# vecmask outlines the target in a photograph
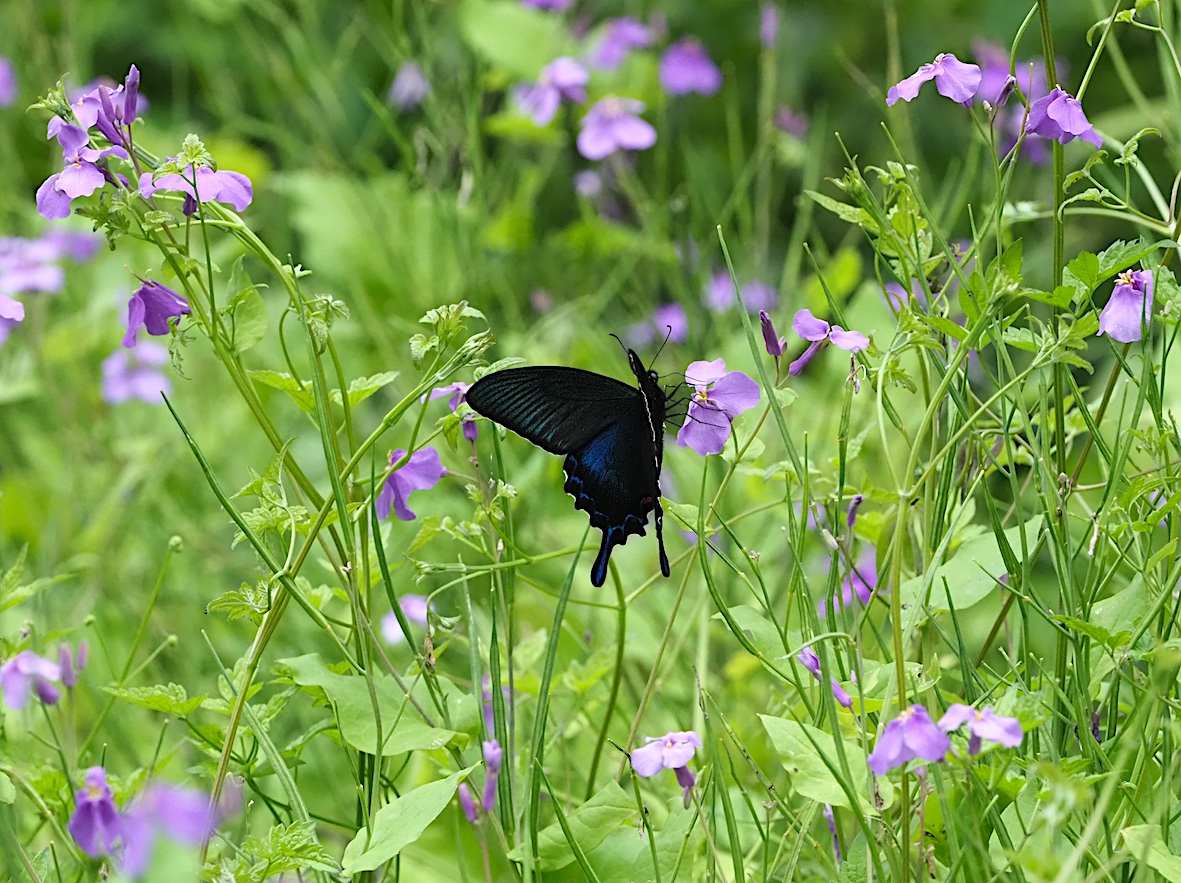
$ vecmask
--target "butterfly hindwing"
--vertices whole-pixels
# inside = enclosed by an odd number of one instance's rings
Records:
[[[565,454],[566,491],[574,497],[576,507],[588,512],[591,524],[602,531],[602,543],[591,573],[592,585],[602,586],[612,549],[634,534],[644,535],[649,513],[654,512],[663,575],[671,573],[663,544],[659,476],[662,461],[665,394],[634,352],[629,351],[629,363],[640,385],[638,389],[599,374],[565,367],[540,367],[511,369],[488,375],[470,387],[465,398],[472,409],[519,434],[551,453]]]

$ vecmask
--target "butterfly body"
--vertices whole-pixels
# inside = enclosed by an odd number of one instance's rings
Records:
[[[565,455],[565,491],[574,497],[575,507],[588,513],[591,525],[602,531],[602,542],[591,572],[592,585],[602,586],[612,549],[632,535],[644,535],[650,512],[654,514],[663,575],[671,573],[663,544],[659,481],[662,459],[666,396],[654,373],[645,369],[637,354],[628,350],[629,364],[639,384],[638,389],[606,376],[575,368],[542,366],[510,369],[486,375],[469,388],[465,399],[476,412],[508,428],[550,453]]]

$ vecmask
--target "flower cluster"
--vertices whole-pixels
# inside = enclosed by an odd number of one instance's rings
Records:
[[[17,711],[25,708],[31,695],[35,694],[45,705],[55,705],[61,699],[61,692],[55,684],[59,683],[69,691],[77,685],[79,672],[86,667],[88,652],[86,641],[81,641],[76,654],[70,644],[63,643],[59,647],[57,663],[39,655],[28,649],[20,652],[0,666],[0,693],[6,706]]]
[[[952,705],[936,725],[924,707],[916,705],[904,710],[887,724],[868,759],[868,765],[875,775],[884,775],[888,770],[902,766],[914,758],[940,763],[951,749],[951,741],[948,734],[967,724],[969,731],[968,754],[973,756],[980,752],[983,740],[991,741],[1006,747],[1017,747],[1023,739],[1023,731],[1017,719],[997,716],[990,707],[978,710],[966,705],[957,703]]]
[[[41,238],[0,237],[0,343],[4,340],[9,330],[25,318],[25,304],[17,296],[35,293],[53,293],[61,291],[65,283],[65,272],[59,262],[67,258],[75,262],[85,262],[92,258],[102,241],[101,237],[93,233],[64,230],[50,230]]]
[[[890,88],[887,97],[887,105],[892,106],[900,100],[908,102],[916,98],[923,84],[934,80],[938,93],[968,107],[977,97],[987,103],[990,114],[995,114],[998,107],[1006,102],[1016,86],[1022,86],[1029,104],[1024,133],[1058,141],[1064,145],[1077,137],[1099,148],[1103,144],[1084,114],[1079,100],[1056,86],[1043,96],[1033,99],[1036,83],[1033,76],[1026,73],[1024,83],[1008,71],[1007,61],[1002,62],[992,47],[985,47],[987,77],[979,65],[962,62],[950,53],[940,53],[933,62],[922,65],[916,72]]]
[[[163,834],[180,843],[198,845],[209,837],[216,823],[206,798],[198,791],[157,782],[150,784],[126,812],[121,813],[116,806],[104,767],[95,766],[86,771],[83,785],[75,794],[75,809],[66,827],[83,852],[93,857],[110,856],[116,857],[121,873],[133,878],[143,875],[148,868],[157,838]]]
[[[638,776],[645,777],[653,777],[663,769],[672,769],[684,793],[684,801],[686,805],[690,802],[692,789],[695,784],[695,778],[688,765],[696,750],[702,748],[702,741],[695,731],[674,731],[658,738],[647,738],[645,745],[632,751],[630,755],[632,767]]]

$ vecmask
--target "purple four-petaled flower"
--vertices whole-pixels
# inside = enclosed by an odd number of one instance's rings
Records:
[[[61,670],[59,664],[38,655],[30,650],[24,650],[0,666],[0,691],[3,695],[5,704],[13,710],[22,710],[26,705],[31,693],[36,693],[43,703],[50,705],[56,704],[60,697],[60,691],[50,682],[61,681]]]
[[[961,62],[951,53],[940,53],[933,62],[922,65],[916,72],[889,89],[886,104],[891,107],[900,99],[908,102],[916,98],[922,85],[931,80],[935,80],[937,91],[942,95],[961,104],[969,104],[979,88],[982,77],[981,70],[977,65]]]
[[[1114,339],[1123,343],[1129,343],[1143,339],[1143,329],[1151,320],[1154,296],[1153,272],[1144,270],[1127,270],[1119,274],[1112,295],[1100,314],[1098,335],[1107,334]]]
[[[653,37],[651,29],[634,18],[626,17],[611,20],[607,24],[602,38],[587,58],[589,64],[599,69],[614,70],[620,66],[633,49],[646,47],[651,44]]]
[[[580,104],[586,101],[586,86],[589,80],[589,73],[578,61],[569,57],[559,57],[542,69],[541,74],[537,83],[520,87],[516,93],[516,99],[522,110],[529,115],[536,126],[541,127],[548,125],[556,115],[563,99]]]
[[[619,150],[644,150],[654,146],[657,138],[656,130],[638,115],[646,108],[643,103],[635,99],[608,96],[595,103],[582,118],[580,132],[577,138],[577,147],[582,156],[591,160],[601,160]]]
[[[110,787],[107,782],[104,767],[95,766],[88,769],[84,777],[84,784],[75,794],[75,809],[67,825],[68,831],[84,852],[93,857],[114,854],[116,842],[123,837],[122,820],[115,805]]]
[[[429,397],[432,400],[449,395],[448,405],[452,412],[456,411],[460,404],[464,403],[469,384],[457,381],[450,385],[432,390]],[[478,437],[477,415],[470,413],[462,417],[462,429],[465,440],[473,443]]]
[[[841,348],[851,352],[855,352],[866,349],[869,344],[868,338],[859,332],[846,330],[837,325],[832,325],[815,317],[808,309],[802,309],[796,313],[793,319],[793,329],[801,338],[811,343],[802,355],[789,365],[789,373],[793,376],[798,375],[803,368],[819,351],[825,343],[830,342]]]
[[[719,453],[730,435],[732,421],[735,417],[758,404],[761,394],[758,384],[740,371],[727,372],[724,360],[720,358],[712,361],[695,361],[688,366],[685,375],[687,383],[694,388],[685,420],[677,436],[677,445],[689,447],[702,456]]]
[[[142,284],[133,294],[128,305],[127,331],[122,340],[123,347],[132,348],[136,346],[138,332],[141,327],[145,328],[150,335],[157,336],[167,335],[172,330],[168,320],[192,313],[187,299],[151,279],[141,280]]]
[[[926,709],[918,704],[902,711],[886,725],[867,761],[874,774],[879,776],[916,758],[934,762],[942,761],[950,749],[950,739],[931,719]]]
[[[690,37],[678,41],[670,46],[662,56],[659,66],[659,80],[664,91],[670,95],[678,96],[696,92],[703,95],[714,95],[722,86],[722,74],[710,57],[701,42]]]
[[[973,756],[979,753],[983,739],[994,742],[1006,747],[1017,747],[1023,741],[1023,731],[1019,721],[1015,718],[998,716],[989,706],[980,711],[963,703],[957,703],[950,706],[938,723],[938,727],[945,732],[952,732],[967,723],[969,731],[969,755]]]
[[[1056,86],[1045,96],[1036,101],[1030,106],[1025,128],[1026,133],[1057,140],[1063,145],[1077,137],[1098,148],[1102,147],[1102,141],[1087,119],[1078,100]]]
[[[185,215],[191,215],[196,211],[198,199],[201,203],[216,201],[231,204],[238,212],[242,211],[251,204],[253,197],[252,183],[244,174],[227,170],[217,170],[204,166],[195,169],[191,164],[183,174],[174,172],[155,176],[147,171],[140,177],[139,188],[145,199],[160,191],[172,191],[186,194],[182,210]]]
[[[380,520],[388,519],[391,507],[398,519],[411,522],[417,516],[406,505],[407,496],[414,491],[432,489],[447,472],[441,463],[437,450],[432,447],[426,447],[418,450],[404,463],[389,475],[376,502],[377,513]],[[391,465],[398,463],[407,452],[403,449],[392,451],[389,460]]]
[[[417,108],[431,93],[431,85],[419,63],[413,60],[407,60],[402,64],[397,72],[388,92],[387,99],[390,104],[398,109],[408,111]]]
[[[131,805],[121,820],[123,843],[120,870],[129,877],[137,878],[147,871],[157,839],[161,834],[178,843],[194,846],[201,844],[210,836],[215,825],[215,818],[209,804],[208,796],[197,790],[154,781]]]
[[[91,195],[109,181],[108,174],[96,164],[99,160],[112,155],[127,159],[129,155],[122,146],[113,146],[100,150],[89,147],[89,136],[83,127],[68,124],[60,127],[57,133],[63,156],[64,166],[61,172],[52,175],[43,182],[36,192],[36,201],[38,212],[47,219],[52,220],[69,217],[72,199]]]
[[[728,271],[723,269],[712,274],[701,294],[703,303],[711,312],[722,312],[736,305],[737,301],[734,285]],[[752,311],[767,311],[775,309],[778,303],[778,290],[772,286],[757,279],[746,282],[740,286],[742,297],[747,308]]]
[[[687,765],[694,755],[696,750],[702,748],[702,743],[697,733],[693,731],[673,731],[657,739],[650,738],[646,739],[647,744],[632,751],[630,756],[632,767],[636,774],[642,777],[652,777],[664,769],[674,769],[678,784],[683,788],[686,805],[690,799],[691,790],[696,782],[692,772]]]

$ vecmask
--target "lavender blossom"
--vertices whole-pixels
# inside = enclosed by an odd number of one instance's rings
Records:
[[[759,314],[761,329],[767,353],[776,358],[782,355],[786,348],[786,338],[777,336],[775,328],[766,310],[760,310]]]
[[[589,81],[589,74],[581,64],[569,57],[559,57],[542,69],[538,82],[518,89],[515,97],[523,111],[529,115],[536,126],[543,127],[549,124],[556,115],[563,99],[579,104],[586,102],[586,86]]]
[[[886,725],[867,761],[872,772],[879,776],[884,775],[888,770],[902,766],[910,760],[918,758],[933,762],[941,762],[950,748],[950,739],[931,719],[926,709],[918,704],[900,712],[898,716]]]
[[[1100,314],[1098,335],[1107,334],[1113,339],[1123,343],[1138,341],[1143,338],[1143,330],[1151,321],[1154,298],[1154,282],[1152,272],[1144,270],[1127,270],[1119,274],[1112,295]]]
[[[656,130],[638,115],[646,108],[639,100],[609,96],[600,100],[590,108],[581,120],[581,130],[577,139],[578,150],[586,159],[601,160],[619,150],[644,150],[653,146],[657,138]]]
[[[694,389],[685,420],[677,436],[677,445],[689,447],[702,456],[719,453],[729,437],[733,418],[758,404],[761,394],[758,384],[739,371],[726,372],[725,361],[719,358],[711,362],[695,361],[688,366],[685,373],[686,381]]]
[[[976,65],[960,62],[952,53],[940,53],[933,62],[922,65],[916,72],[889,89],[886,104],[891,107],[900,99],[909,102],[917,96],[922,85],[931,80],[935,80],[937,91],[942,95],[961,104],[969,104],[979,88],[982,76],[980,68]]]
[[[437,450],[432,447],[426,447],[418,450],[404,463],[389,475],[376,502],[378,518],[384,520],[388,518],[391,508],[400,520],[411,521],[417,517],[408,507],[405,501],[411,492],[432,489],[447,472],[441,463]],[[407,453],[404,449],[397,449],[390,454],[389,462],[394,465]]]
[[[204,166],[195,168],[190,164],[183,174],[172,172],[153,177],[153,173],[144,172],[139,181],[140,192],[147,199],[162,191],[182,192],[186,197],[182,211],[187,216],[195,213],[198,201],[202,203],[216,201],[231,204],[239,213],[251,204],[253,197],[252,183],[248,177],[237,172],[226,170],[217,170]]]
[[[75,793],[75,809],[68,822],[67,829],[82,850],[88,855],[95,857],[114,854],[115,844],[123,835],[122,819],[117,810],[103,767],[95,766],[86,771],[83,787]]]
[[[421,66],[415,60],[407,60],[399,68],[387,94],[387,102],[400,110],[407,111],[416,109],[430,95],[432,88]]]
[[[1018,747],[1023,739],[1023,731],[1018,719],[996,715],[990,707],[978,710],[964,704],[956,703],[951,706],[938,722],[938,727],[945,732],[951,732],[966,724],[970,733],[968,754],[974,756],[980,752],[983,739],[1007,747]]]
[[[588,63],[594,67],[606,70],[616,70],[633,50],[649,46],[653,39],[652,30],[634,18],[623,17],[611,20],[607,25],[603,37],[588,57]]]
[[[102,367],[101,396],[109,404],[119,404],[134,399],[153,405],[163,404],[162,396],[171,392],[171,383],[161,368],[169,362],[169,354],[167,348],[151,341],[144,341],[131,350],[123,348],[117,349],[104,360]]]
[[[15,69],[11,62],[8,58],[0,56],[0,107],[7,107],[15,103],[18,93],[18,84]]]
[[[427,596],[419,594],[403,594],[398,599],[399,605],[403,614],[408,622],[414,623],[424,628],[428,625],[428,612],[430,608]],[[395,612],[391,611],[383,616],[381,623],[381,632],[386,642],[392,645],[396,645],[406,641],[407,637],[403,632]]]
[[[722,74],[699,41],[693,38],[684,38],[668,48],[662,57],[659,66],[659,77],[662,88],[669,95],[678,96],[695,92],[708,96],[718,92],[722,84]]]
[[[1056,86],[1049,94],[1036,101],[1030,106],[1025,128],[1026,133],[1050,139],[1058,140],[1060,144],[1065,144],[1077,137],[1098,148],[1102,148],[1102,140],[1094,131],[1086,117],[1078,100]]]
[[[146,328],[149,335],[162,336],[171,333],[170,320],[192,313],[187,299],[166,287],[150,279],[141,281],[141,286],[133,294],[128,305],[127,331],[122,340],[123,347],[134,348],[137,342],[137,335],[140,328]]]
[[[859,332],[845,330],[839,326],[830,324],[817,318],[807,309],[802,309],[796,313],[793,319],[793,330],[804,340],[810,341],[810,345],[800,357],[791,363],[788,373],[793,376],[798,375],[805,365],[818,353],[825,343],[830,342],[841,348],[851,352],[856,352],[868,348],[869,339]]]
[[[5,705],[14,710],[22,710],[27,704],[30,694],[35,692],[40,700],[47,705],[57,704],[61,694],[51,682],[61,681],[61,670],[59,665],[29,650],[24,650],[0,666],[0,690],[3,694]]]

